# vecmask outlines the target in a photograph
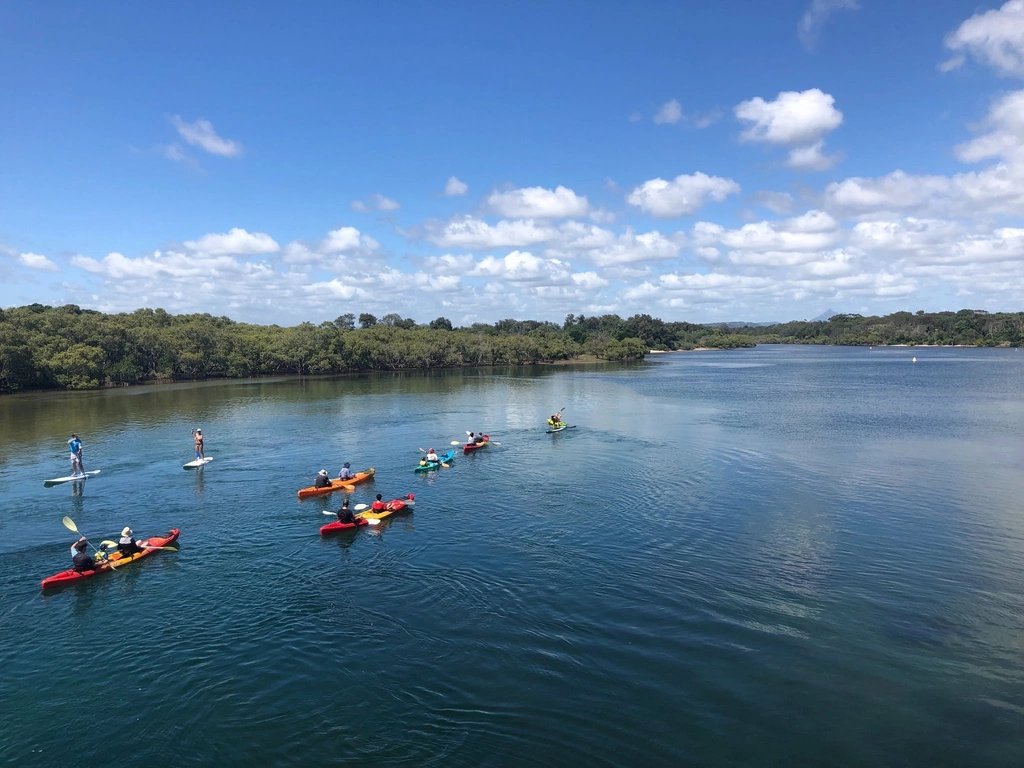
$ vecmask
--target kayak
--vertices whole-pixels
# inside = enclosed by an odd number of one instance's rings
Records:
[[[561,425],[561,426],[549,428],[547,431],[547,433],[551,434],[563,431],[567,429],[573,428],[577,425]]]
[[[72,481],[80,481],[99,474],[101,470],[94,470],[67,476],[44,481],[44,487],[51,487],[54,485]]]
[[[197,459],[193,461],[187,463],[183,465],[183,469],[202,468],[206,464],[212,461],[214,457],[204,457],[206,458]]]
[[[375,473],[375,469],[371,468],[363,472],[359,472],[355,474],[353,478],[343,481],[339,479],[332,479],[330,485],[320,488],[313,486],[301,489],[297,492],[300,499],[332,492],[339,490],[351,490],[354,485],[367,479],[372,478]]]
[[[357,518],[354,523],[343,523],[337,520],[333,522],[323,525],[320,529],[320,535],[325,535],[348,530],[353,530],[357,528],[368,524],[367,519]]]
[[[464,453],[468,453],[475,450],[479,449],[488,445],[489,441],[489,435],[483,435],[484,441],[481,443],[474,443],[464,444],[463,449]]]
[[[400,499],[394,499],[386,503],[384,510],[377,512],[371,509],[357,513],[356,517],[365,520],[381,520],[386,518],[397,512],[407,509],[411,509],[414,505],[414,494],[410,494]]]
[[[414,472],[424,472],[438,469],[442,463],[451,463],[455,455],[454,450],[449,450],[449,451],[438,456],[439,460],[438,462],[427,462],[414,468]]]
[[[80,572],[73,569],[63,571],[41,581],[42,590],[48,589],[79,581],[113,569],[109,564],[101,562],[95,570]],[[180,533],[179,529],[173,528],[168,532],[153,536],[143,541],[143,546],[150,547],[158,547],[165,546],[177,540]],[[114,562],[118,568],[125,564],[145,557],[152,553],[161,550],[148,548],[143,551],[123,558],[120,553],[115,551],[109,556],[109,560]]]

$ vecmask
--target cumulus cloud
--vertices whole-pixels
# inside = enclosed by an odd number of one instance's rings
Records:
[[[49,272],[56,272],[60,270],[58,265],[45,256],[33,253],[21,253],[17,258],[18,263],[33,270]]]
[[[178,115],[174,115],[172,121],[180,137],[190,145],[199,147],[208,153],[224,157],[234,157],[243,153],[243,145],[236,141],[225,139],[218,135],[209,121],[201,118],[190,123],[185,121]],[[184,159],[177,156],[181,154],[180,149],[171,151],[174,156],[166,155],[171,159]]]
[[[448,197],[463,196],[468,193],[468,185],[454,176],[450,176],[448,180],[443,194]]]
[[[1024,90],[1019,90],[1004,95],[995,100],[991,106],[984,122],[989,131],[983,135],[956,147],[956,154],[962,161],[972,163],[984,160],[999,158],[1024,165],[1024,105]]]
[[[753,197],[754,203],[766,208],[776,214],[788,214],[793,212],[795,204],[791,194],[784,192],[779,192],[768,190],[763,190],[756,193]]]
[[[397,201],[377,193],[369,196],[365,202],[361,200],[355,200],[350,203],[350,207],[357,212],[365,213],[373,211],[389,212],[400,209],[401,205]]]
[[[488,198],[488,206],[498,214],[511,218],[536,218],[540,219],[551,218],[567,218],[587,215],[591,209],[586,196],[579,196],[572,190],[563,186],[559,186],[553,190],[537,186],[510,190],[502,192],[494,191]]]
[[[808,51],[812,51],[815,47],[819,38],[821,30],[831,15],[838,10],[857,10],[859,6],[856,0],[813,0],[799,21],[797,27],[798,37]]]
[[[842,124],[843,114],[834,108],[834,98],[816,87],[802,92],[789,91],[780,93],[774,101],[766,101],[759,96],[735,106],[734,112],[737,118],[751,124],[740,136],[744,140],[787,145],[806,145],[816,141]]]
[[[373,237],[363,234],[357,229],[353,227],[343,227],[329,232],[321,242],[319,248],[321,252],[329,254],[358,251],[370,252],[379,249],[379,244]]]
[[[679,101],[675,99],[671,99],[660,107],[660,108],[653,118],[654,124],[676,124],[680,122],[685,118]]]
[[[824,142],[820,140],[809,146],[795,148],[790,151],[787,165],[797,170],[822,171],[832,168],[839,159],[839,155],[825,155],[823,151]]]
[[[1024,78],[1024,0],[1009,0],[1000,8],[977,13],[962,23],[959,28],[946,37],[945,46],[956,55],[939,66],[944,72],[961,66],[967,53],[978,61],[992,67],[1000,74]]]
[[[739,193],[740,189],[739,185],[731,179],[707,175],[701,172],[690,175],[681,175],[670,181],[659,178],[649,180],[632,190],[626,199],[628,203],[657,218],[673,218],[691,214],[703,206],[708,199],[721,203],[729,194]]]
[[[558,230],[548,224],[535,222],[531,219],[525,220],[502,220],[493,225],[472,216],[464,216],[452,220],[438,230],[432,225],[434,229],[429,238],[434,244],[445,248],[486,249],[505,247],[527,247],[548,241],[557,236]]]
[[[280,246],[269,235],[262,233],[250,233],[241,228],[232,228],[228,233],[220,234],[207,234],[193,241],[186,241],[185,246],[191,250],[212,255],[257,255],[275,253],[280,250]]]
[[[745,225],[738,229],[729,229],[711,222],[699,222],[694,226],[693,237],[695,245],[702,248],[715,248],[714,253],[704,253],[705,258],[718,255],[718,245],[726,249],[728,262],[739,265],[774,267],[791,266],[813,262],[820,258],[822,252],[833,247],[841,236],[839,226],[833,217],[824,212],[813,210],[797,217],[776,221],[764,221]]]

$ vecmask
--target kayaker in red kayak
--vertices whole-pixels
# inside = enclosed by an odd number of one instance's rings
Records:
[[[326,470],[321,468],[316,477],[314,483],[314,488],[323,488],[331,486],[331,481]]]
[[[355,524],[356,521],[352,512],[349,507],[349,499],[346,498],[343,503],[342,507],[337,511],[338,522],[345,524]]]
[[[382,500],[382,494],[377,493],[375,501],[371,505],[371,510],[375,512],[379,512],[385,510],[387,506]]]
[[[486,439],[482,433],[479,433],[472,442],[476,444],[480,444],[485,443]]]
[[[128,557],[134,554],[145,551],[142,540],[133,540],[133,532],[127,525],[122,531],[121,537],[118,542],[118,549],[122,557]]]
[[[95,570],[99,565],[92,556],[87,553],[87,540],[84,536],[71,547],[73,555],[73,566],[75,571],[80,572]]]

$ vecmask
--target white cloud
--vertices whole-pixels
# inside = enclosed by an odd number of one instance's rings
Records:
[[[380,246],[376,240],[368,235],[363,234],[357,229],[353,227],[343,227],[336,230],[330,231],[318,247],[321,252],[330,254],[356,251],[361,250],[367,252],[378,250]]]
[[[799,170],[822,171],[832,168],[839,159],[838,155],[827,156],[823,152],[824,140],[820,140],[809,146],[795,148],[790,151],[787,164],[792,168]]]
[[[495,277],[511,283],[542,283],[547,285],[571,283],[572,279],[568,264],[557,259],[544,259],[536,256],[529,252],[523,252],[516,250],[500,258],[488,256],[478,261],[473,272],[474,276]]]
[[[217,135],[209,121],[201,118],[191,123],[183,121],[179,115],[174,115],[172,121],[182,139],[192,146],[198,146],[208,153],[224,157],[234,157],[239,155],[244,151],[241,143],[223,138]],[[167,156],[171,159],[181,159],[181,158]]]
[[[598,290],[609,285],[609,281],[599,276],[596,272],[581,272],[572,274],[573,283],[577,286],[586,290]]]
[[[720,108],[715,108],[706,112],[693,114],[690,119],[693,126],[699,129],[707,128],[722,118],[724,113]]]
[[[580,256],[600,267],[611,267],[627,264],[678,258],[682,237],[671,239],[666,237],[657,231],[636,234],[630,227],[623,234],[613,238],[607,243],[596,246],[590,249],[580,249]]]
[[[770,102],[758,97],[742,102],[733,110],[738,119],[753,124],[740,135],[742,140],[788,145],[811,145],[842,124],[843,116],[834,106],[834,98],[815,87],[802,92],[781,92],[775,100]]]
[[[992,67],[1001,74],[1024,78],[1024,0],[1009,0],[999,9],[977,13],[962,23],[959,28],[946,37],[945,46],[958,55],[939,66],[947,71],[962,65],[965,54],[969,54],[982,63]]]
[[[812,51],[816,45],[822,28],[830,16],[837,10],[857,10],[859,6],[856,0],[812,0],[811,4],[799,21],[797,27],[798,37],[808,51]]]
[[[18,263],[31,269],[39,271],[56,272],[60,270],[58,265],[43,255],[31,253],[22,253],[17,258]]]
[[[685,118],[679,101],[675,99],[674,98],[662,105],[653,118],[654,124],[676,124],[680,122]]]
[[[822,252],[833,247],[842,236],[837,223],[828,213],[812,210],[798,217],[776,221],[764,221],[745,225],[738,229],[727,229],[712,222],[699,222],[693,227],[694,244],[700,248],[722,246],[728,250],[727,260],[735,265],[770,267],[783,267],[809,263],[820,259]],[[717,260],[719,254],[716,247],[714,253],[706,251],[701,255],[707,260]]]
[[[526,247],[549,241],[558,235],[558,231],[547,224],[538,224],[531,219],[523,220],[502,220],[493,225],[471,216],[467,216],[453,220],[444,226],[442,230],[431,235],[430,240],[435,244],[445,248],[485,249],[505,247]]]
[[[396,201],[378,193],[376,193],[368,197],[366,202],[359,200],[352,201],[350,207],[357,212],[366,213],[372,211],[378,211],[387,212],[400,209],[401,205]]]
[[[1018,90],[1004,95],[994,101],[985,119],[985,125],[991,129],[988,133],[956,147],[956,154],[962,161],[972,163],[990,159],[1000,158],[1024,165],[1024,90]]]
[[[277,253],[281,247],[269,235],[262,233],[250,233],[241,228],[233,228],[226,234],[207,234],[194,241],[186,241],[185,246],[192,250],[211,255],[255,255]]]
[[[504,216],[512,218],[567,218],[587,215],[591,209],[586,196],[579,196],[572,190],[563,186],[559,186],[553,190],[537,186],[510,190],[505,192],[494,191],[488,198],[488,204],[492,210]]]
[[[639,112],[634,111],[629,117],[629,121],[634,123],[639,122],[643,119],[643,115]]]
[[[443,194],[450,197],[457,196],[464,196],[468,191],[468,185],[454,176],[450,176],[448,180]]]
[[[673,218],[691,214],[703,206],[708,199],[720,202],[729,195],[740,191],[739,185],[733,180],[697,172],[691,175],[681,175],[670,181],[658,178],[644,182],[641,186],[634,188],[626,199],[629,204],[640,207],[644,212],[659,218]]]

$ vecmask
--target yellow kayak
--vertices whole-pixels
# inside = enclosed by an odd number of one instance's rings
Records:
[[[374,511],[370,509],[357,513],[354,517],[370,520],[382,520],[392,515],[405,509],[411,509],[414,505],[414,495],[410,494],[401,499],[395,499],[386,503],[385,509],[378,511]]]

